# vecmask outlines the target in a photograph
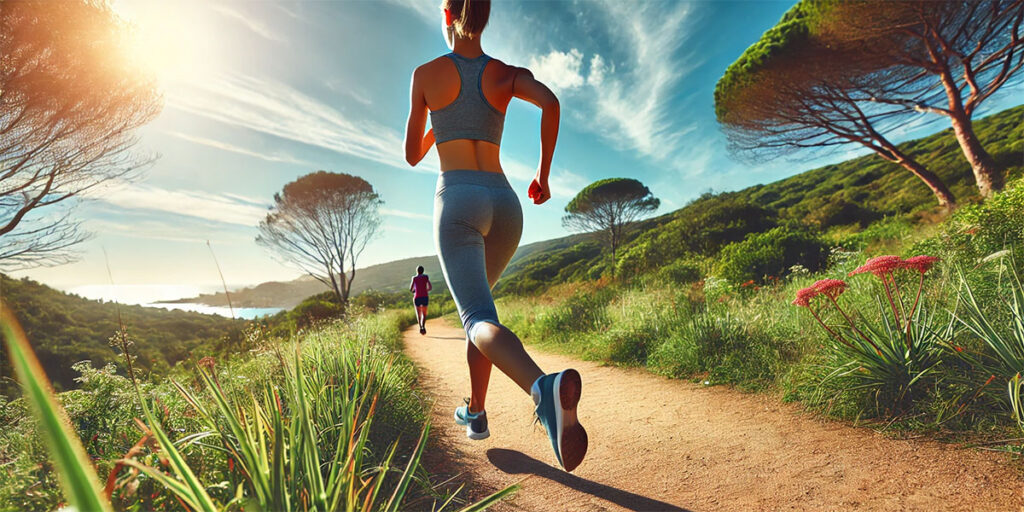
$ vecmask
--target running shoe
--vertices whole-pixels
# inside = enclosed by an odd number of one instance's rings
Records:
[[[579,373],[572,368],[559,373],[545,375],[539,379],[534,389],[537,419],[545,427],[560,465],[567,471],[572,472],[584,459],[588,446],[587,433],[578,420],[576,409],[581,396],[581,379]]]
[[[469,399],[465,399],[466,405],[456,408],[454,415],[456,425],[465,425],[467,437],[473,440],[480,440],[488,438],[490,435],[487,422],[486,411],[481,411],[477,413],[469,413]]]
[[[426,330],[425,327],[421,327],[420,329],[420,333],[421,335],[425,335],[426,334]]]

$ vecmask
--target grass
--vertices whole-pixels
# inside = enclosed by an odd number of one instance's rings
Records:
[[[81,389],[55,396],[11,316],[3,322],[5,337],[26,396],[2,406],[4,429],[0,434],[0,470],[7,474],[0,484],[0,510],[51,510],[66,502],[81,510],[139,509],[157,510],[185,508],[204,511],[249,510],[353,510],[452,509],[458,506],[457,494],[434,485],[420,462],[430,431],[423,406],[413,390],[414,368],[400,353],[401,328],[413,322],[411,311],[391,311],[319,326],[289,340],[261,339],[251,357],[218,361],[206,357],[196,369],[178,371],[173,379],[159,382],[135,381],[116,375],[113,368],[96,369],[81,364]],[[514,485],[464,509],[481,510],[515,491]],[[63,492],[44,476],[55,470],[60,474]],[[99,486],[101,473],[108,473],[106,489]],[[25,415],[28,405],[36,411],[35,419]],[[100,439],[102,430],[111,438]]]

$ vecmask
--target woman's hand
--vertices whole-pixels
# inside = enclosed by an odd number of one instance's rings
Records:
[[[539,205],[544,203],[551,197],[550,190],[546,177],[543,177],[539,172],[534,178],[529,187],[527,196],[533,200],[534,204]]]

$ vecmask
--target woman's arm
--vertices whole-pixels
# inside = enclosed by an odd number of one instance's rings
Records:
[[[429,279],[428,277],[427,280],[427,290],[428,292],[432,290],[432,284]]]
[[[560,105],[558,99],[550,89],[535,79],[530,71],[520,67],[514,80],[513,89],[514,96],[530,102],[542,109],[541,128],[541,155],[536,176],[530,186],[529,193],[535,204],[541,204],[547,201],[551,196],[548,184],[548,177],[558,134],[560,117]]]
[[[434,143],[434,134],[431,128],[424,136],[428,111],[428,107],[421,86],[422,80],[417,79],[421,71],[419,67],[413,74],[411,86],[411,107],[407,125],[405,141],[405,153],[407,162],[413,166],[417,165],[423,158]]]

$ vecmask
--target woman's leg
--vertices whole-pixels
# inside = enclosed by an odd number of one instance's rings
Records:
[[[499,325],[490,286],[496,281],[514,253],[521,233],[521,211],[513,190],[454,185],[441,188],[435,203],[436,243],[445,277],[474,347],[467,347],[467,362],[469,366],[476,405],[482,408],[490,375],[489,363],[493,363],[528,393],[534,381],[543,374],[523,348],[519,339],[506,328]],[[489,194],[483,191],[496,191]]]
[[[493,288],[516,251],[522,232],[522,211],[517,197],[511,189],[498,189],[493,196],[493,217],[490,228],[484,237],[486,271],[489,288]],[[526,393],[530,393],[532,384],[544,374],[525,350],[520,340],[512,331],[501,325],[481,322],[476,329],[474,344],[478,351],[519,385]],[[482,388],[486,391],[486,381]]]

